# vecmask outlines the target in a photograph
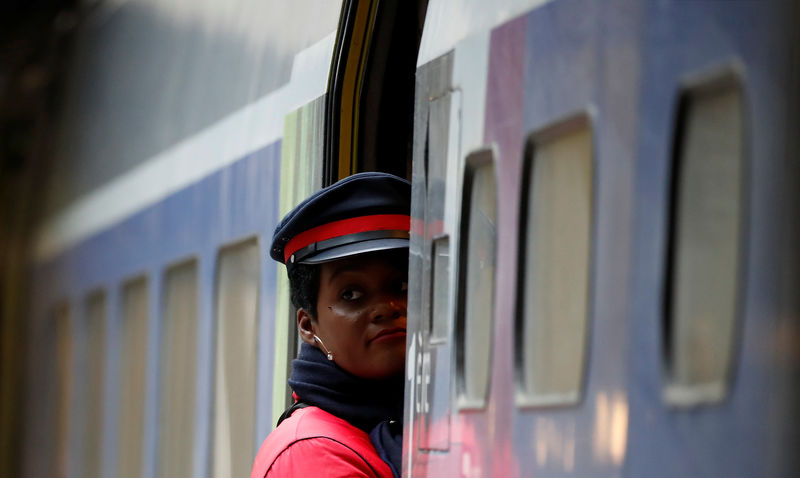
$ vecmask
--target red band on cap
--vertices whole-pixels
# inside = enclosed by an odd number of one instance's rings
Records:
[[[288,262],[292,254],[314,243],[341,236],[363,232],[383,230],[410,230],[410,215],[393,214],[391,215],[374,215],[351,218],[337,221],[321,225],[298,234],[288,242],[284,248],[284,261]]]

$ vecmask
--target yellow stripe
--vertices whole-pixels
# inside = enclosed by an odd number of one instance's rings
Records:
[[[345,71],[340,105],[338,174],[339,180],[357,171],[357,156],[358,120],[360,100],[359,94],[364,78],[364,74],[376,11],[377,1],[367,1],[358,3],[354,25],[348,52],[348,56]]]

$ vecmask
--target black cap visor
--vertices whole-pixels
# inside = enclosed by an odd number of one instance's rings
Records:
[[[409,232],[405,230],[383,230],[381,231],[370,231],[347,235],[315,243],[295,252],[287,261],[287,265],[298,264],[318,264],[356,255],[380,251],[405,248],[409,248]]]

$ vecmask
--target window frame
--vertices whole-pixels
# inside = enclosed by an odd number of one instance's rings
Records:
[[[450,284],[453,274],[454,265],[452,259],[453,258],[450,237],[447,233],[439,234],[432,238],[431,245],[430,294],[429,311],[428,336],[430,345],[444,345],[448,343],[450,338],[450,327],[453,308],[450,304]],[[446,250],[447,264],[448,271],[445,277],[446,281],[444,285],[447,291],[443,297],[436,295],[437,273],[438,269],[436,264],[437,253],[443,248]],[[436,318],[436,307],[440,302],[438,301],[444,301],[444,305],[446,312],[443,317],[438,320]],[[438,330],[437,325],[444,327],[443,331]],[[444,332],[440,335],[434,332]]]
[[[591,358],[595,302],[593,293],[595,289],[596,273],[598,206],[598,168],[596,112],[591,105],[556,119],[532,131],[527,135],[522,160],[521,183],[519,198],[517,249],[517,275],[515,287],[513,354],[514,374],[514,395],[515,405],[521,409],[564,408],[575,408],[580,406],[585,398],[587,385],[591,370]],[[579,384],[576,391],[568,396],[545,399],[534,395],[528,392],[525,362],[525,309],[526,271],[528,250],[526,242],[530,211],[528,206],[537,144],[580,130],[582,128],[587,128],[591,143],[591,200],[589,222],[589,245],[588,254],[585,326]]]
[[[261,326],[260,318],[262,313],[261,309],[263,300],[261,286],[264,276],[261,238],[257,235],[248,235],[219,245],[214,250],[214,261],[211,290],[213,295],[212,300],[211,319],[212,317],[211,334],[210,392],[207,415],[209,435],[206,462],[209,472],[213,473],[216,463],[217,430],[215,420],[217,409],[217,392],[218,378],[217,373],[219,356],[220,290],[221,258],[225,252],[241,247],[249,243],[253,244],[259,258],[257,267],[258,273],[258,278],[256,283],[255,324],[257,328]],[[259,405],[258,398],[259,362],[258,358],[262,345],[259,340],[259,331],[257,330],[254,337],[255,342],[254,353],[255,362],[254,391],[254,406],[251,412],[252,416],[256,417]],[[253,422],[253,435],[250,439],[253,454],[257,453],[259,445],[257,436],[258,432],[257,424]],[[203,293],[199,289],[198,293]]]
[[[94,404],[94,410],[86,409],[81,426],[84,439],[83,449],[79,456],[81,477],[100,477],[103,473],[103,464],[108,446],[104,436],[106,415],[106,410],[109,406],[108,399],[105,392],[109,365],[109,355],[108,338],[111,325],[111,291],[104,284],[91,289],[82,296],[82,310],[83,332],[86,338],[84,354],[90,360],[86,370],[85,396],[87,401],[85,405],[92,403],[91,398],[99,398],[99,403]],[[100,304],[102,316],[98,318],[89,314],[95,304]],[[100,338],[100,344],[96,345],[90,342],[95,332],[99,332]],[[98,355],[100,359],[100,364],[92,364],[93,353],[98,351],[96,347],[100,348]],[[93,330],[97,325],[94,321],[99,321],[101,330]],[[94,397],[92,391],[99,391],[99,397]],[[91,374],[99,367],[99,375]],[[97,462],[90,459],[97,457]],[[98,385],[96,390],[92,385]]]
[[[71,440],[75,427],[83,424],[76,421],[75,411],[77,362],[76,351],[76,316],[77,308],[71,297],[66,297],[52,304],[49,314],[49,319],[52,336],[52,379],[55,385],[55,394],[48,400],[55,420],[53,438],[53,453],[51,457],[51,470],[56,476],[65,475],[69,473],[73,445]]]
[[[735,377],[740,357],[743,314],[745,307],[748,272],[748,256],[750,213],[750,178],[752,170],[752,159],[749,153],[750,141],[748,122],[749,115],[747,83],[743,64],[735,58],[721,64],[687,74],[681,80],[675,94],[673,113],[671,119],[669,161],[669,181],[666,193],[666,222],[663,283],[659,326],[660,330],[661,364],[661,392],[663,403],[674,408],[691,408],[704,405],[709,406],[717,405],[727,400]],[[678,205],[680,181],[685,162],[683,144],[687,130],[687,122],[692,100],[705,94],[723,92],[730,88],[736,89],[740,103],[740,148],[738,242],[735,294],[727,361],[723,375],[718,384],[684,384],[676,383],[673,369],[674,365],[673,332],[676,319],[673,315],[677,249],[678,222],[680,213]]]
[[[158,354],[159,360],[157,386],[157,400],[156,413],[158,417],[158,422],[156,428],[156,443],[155,476],[161,476],[163,455],[162,444],[162,430],[164,406],[164,374],[166,373],[167,359],[165,352],[166,341],[170,339],[166,331],[174,326],[166,323],[168,300],[167,287],[170,275],[184,268],[193,267],[195,276],[195,318],[195,330],[194,357],[192,361],[195,365],[195,375],[193,379],[193,386],[196,394],[201,376],[196,366],[199,360],[201,348],[200,340],[201,330],[201,304],[202,268],[201,259],[197,254],[185,256],[167,263],[159,271],[160,275],[158,297]],[[200,402],[199,397],[195,395],[192,410],[192,426],[196,433],[197,427],[195,420]],[[187,440],[190,448],[190,455],[194,453],[195,443],[194,438]],[[189,468],[194,464],[190,463]]]
[[[128,291],[141,283],[143,288],[145,304],[144,330],[144,344],[143,361],[147,363],[149,356],[150,339],[152,320],[151,314],[153,297],[152,290],[154,280],[148,270],[126,276],[116,290],[119,298],[115,306],[118,325],[119,343],[117,352],[119,359],[117,366],[118,373],[123,376],[126,371],[126,354],[129,338],[125,336],[130,326],[125,323],[129,318],[126,309]],[[148,413],[147,400],[149,375],[150,371],[147,366],[142,370],[141,409],[142,430],[139,439],[139,453],[132,453],[124,448],[128,440],[123,437],[124,432],[125,415],[131,410],[126,410],[124,406],[126,399],[122,393],[128,391],[127,379],[120,382],[115,413],[116,426],[115,433],[116,444],[115,454],[116,462],[114,466],[115,476],[125,476],[128,470],[120,458],[124,453],[133,457],[134,463],[138,460],[138,472],[144,470],[144,464],[141,457],[148,445],[144,421]]]
[[[479,168],[488,164],[492,165],[493,173],[495,204],[495,215],[499,210],[499,202],[497,176],[497,151],[492,147],[483,147],[475,150],[468,154],[464,161],[457,259],[454,270],[450,271],[456,275],[455,323],[454,327],[456,370],[456,407],[458,411],[479,411],[485,409],[491,389],[494,341],[495,308],[497,273],[497,235],[495,239],[494,249],[495,269],[492,284],[492,310],[489,319],[488,356],[489,362],[485,389],[481,397],[470,397],[466,395],[466,377],[465,366],[466,330],[467,272],[468,246],[472,196],[475,174]]]

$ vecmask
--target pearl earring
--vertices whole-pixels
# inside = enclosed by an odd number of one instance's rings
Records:
[[[329,361],[333,361],[334,359],[333,353],[327,349],[320,338],[315,334],[314,337],[315,341],[317,341],[321,347],[322,351],[326,354],[326,356]]]

